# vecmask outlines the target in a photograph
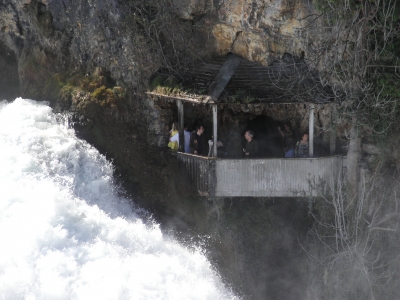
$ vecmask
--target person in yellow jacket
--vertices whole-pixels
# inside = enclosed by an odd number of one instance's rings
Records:
[[[178,126],[176,122],[175,121],[172,125],[172,128],[170,132],[169,133],[169,140],[168,147],[172,149],[173,150],[178,151],[179,147],[179,130]]]

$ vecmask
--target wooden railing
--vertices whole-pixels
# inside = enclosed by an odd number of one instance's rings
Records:
[[[177,156],[179,164],[179,171],[184,172],[188,175],[192,184],[200,195],[209,196],[214,194],[216,180],[215,177],[215,163],[216,159],[207,157],[188,154],[179,152],[174,152]]]
[[[190,178],[193,185],[198,191],[200,195],[215,197],[298,197],[315,196],[318,191],[332,189],[337,181],[342,179],[346,161],[346,156],[335,156],[315,158],[296,158],[236,159],[208,158],[179,152],[175,154],[180,164],[180,172],[186,172]]]

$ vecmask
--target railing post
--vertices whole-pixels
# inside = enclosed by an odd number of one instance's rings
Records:
[[[212,105],[213,117],[213,156],[216,157],[217,157],[217,121],[217,105],[215,104]]]
[[[183,103],[181,100],[177,100],[178,116],[179,134],[179,150],[183,152],[185,151],[184,144],[184,137],[183,133],[184,127],[184,108]]]
[[[313,157],[313,153],[314,137],[314,111],[315,107],[313,103],[311,103],[309,107],[309,157]]]

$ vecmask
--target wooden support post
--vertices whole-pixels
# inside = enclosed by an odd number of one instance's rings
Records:
[[[330,155],[334,155],[336,151],[336,106],[335,104],[331,104],[331,111],[330,130]]]
[[[314,111],[315,107],[314,104],[310,104],[309,109],[309,156],[310,158],[313,157],[313,153],[314,137]]]
[[[179,100],[177,100],[178,116],[179,135],[179,150],[183,152],[184,152],[184,133],[183,135],[184,127],[184,109],[183,102]]]
[[[215,105],[212,105],[213,117],[213,156],[216,157],[217,157],[217,122],[217,105],[213,104]]]

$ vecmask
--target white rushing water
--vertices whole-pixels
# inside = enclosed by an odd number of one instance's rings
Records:
[[[75,136],[74,130],[56,120],[59,119],[46,104],[19,98],[12,103],[0,102],[0,299],[188,299],[238,299],[222,283],[201,251],[190,251],[162,234],[157,224],[149,225],[138,217],[127,200],[120,196],[112,176],[112,165],[95,149]]]

